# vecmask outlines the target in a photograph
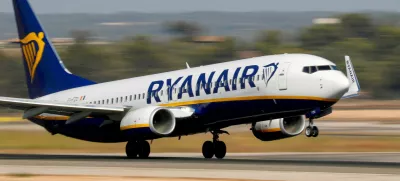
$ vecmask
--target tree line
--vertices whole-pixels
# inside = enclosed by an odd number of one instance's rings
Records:
[[[74,31],[70,34],[76,41],[70,46],[61,46],[57,48],[64,63],[68,68],[72,72],[97,82],[103,82],[139,76],[185,68],[185,62],[189,63],[192,67],[234,60],[241,58],[241,52],[252,52],[251,56],[287,53],[306,53],[321,56],[335,62],[344,73],[344,55],[351,55],[354,65],[363,90],[369,93],[371,97],[382,99],[400,98],[400,27],[396,25],[373,21],[368,14],[355,14],[345,14],[334,17],[341,20],[337,23],[329,24],[314,24],[299,31],[295,34],[276,30],[266,30],[258,33],[252,41],[245,41],[231,37],[226,37],[221,41],[209,43],[196,43],[192,41],[194,37],[205,34],[205,27],[195,23],[181,21],[164,23],[165,31],[172,35],[168,40],[162,40],[149,36],[143,36],[127,37],[121,40],[104,45],[97,45],[89,44],[94,32],[81,31]],[[6,96],[27,97],[25,79],[20,55],[9,54],[7,49],[3,49],[0,53],[0,94]]]

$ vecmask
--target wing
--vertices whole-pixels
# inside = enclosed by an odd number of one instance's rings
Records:
[[[55,114],[60,115],[71,116],[79,114],[84,114],[84,117],[89,116],[96,116],[107,115],[120,114],[124,112],[127,107],[119,106],[92,105],[82,104],[75,104],[62,102],[48,101],[33,99],[14,98],[6,97],[0,97],[0,106],[10,108],[12,109],[25,110],[24,116],[23,117],[24,119],[33,117],[39,115],[43,113]]]
[[[62,102],[48,101],[33,99],[14,98],[6,97],[0,97],[0,107],[5,107],[13,109],[23,110],[25,111],[23,117],[25,119],[34,117],[44,113],[60,115],[69,116],[68,123],[71,123],[82,119],[89,116],[101,116],[118,115],[122,119],[126,111],[132,108],[128,106],[119,106],[99,105],[77,104],[68,103]],[[184,118],[192,116],[194,114],[194,110],[189,107],[169,107],[168,109],[174,114],[176,118]]]

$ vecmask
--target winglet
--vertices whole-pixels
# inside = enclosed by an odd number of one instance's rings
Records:
[[[186,65],[187,69],[190,69],[190,67],[188,63],[186,61]]]
[[[346,55],[345,58],[346,70],[348,79],[350,83],[350,86],[348,91],[342,98],[342,99],[354,97],[358,96],[360,91],[361,90],[360,85],[358,80],[352,63],[350,57]]]

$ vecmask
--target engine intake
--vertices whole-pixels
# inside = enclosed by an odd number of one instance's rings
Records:
[[[167,136],[171,134],[175,129],[176,123],[176,119],[171,111],[163,107],[153,106],[142,108],[141,109],[131,110],[124,116],[121,122],[120,127],[121,131],[140,128],[149,128],[153,134],[160,136]]]
[[[174,131],[175,125],[176,124],[174,115],[168,110],[166,109],[159,109],[154,112],[154,113],[150,122],[150,128],[153,132],[158,134],[161,135],[168,135],[172,133]]]
[[[257,138],[263,141],[269,141],[287,138],[290,137],[296,136],[302,133],[305,128],[305,116],[297,116],[293,117],[277,119],[276,119],[258,122],[257,123],[253,123],[252,128],[253,135]]]

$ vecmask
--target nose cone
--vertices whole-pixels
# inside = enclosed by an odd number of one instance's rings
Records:
[[[346,76],[341,72],[337,75],[336,75],[334,79],[331,79],[332,91],[332,98],[336,98],[340,99],[346,92],[348,92],[350,85],[350,83]]]

